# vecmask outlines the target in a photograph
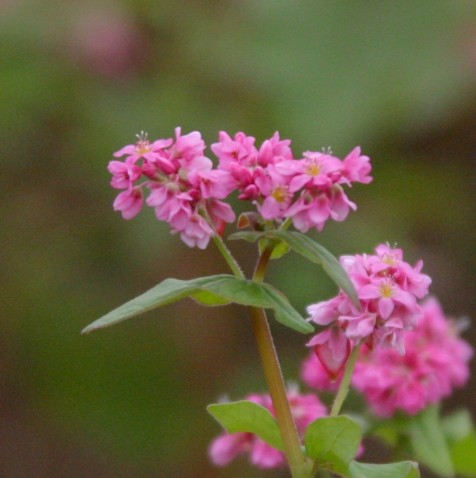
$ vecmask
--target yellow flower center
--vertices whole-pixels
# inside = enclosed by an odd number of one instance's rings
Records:
[[[391,284],[387,282],[385,283],[383,283],[380,287],[380,292],[383,298],[388,298],[392,297],[393,293],[393,289],[392,284]]]
[[[284,186],[278,186],[273,190],[272,195],[272,197],[279,203],[281,203],[285,201],[287,196],[287,188]]]
[[[136,150],[138,154],[144,154],[150,151],[150,144],[147,138],[147,134],[142,131],[140,134],[136,135],[137,139],[138,139],[135,146]]]
[[[308,164],[305,171],[307,175],[312,176],[316,176],[320,173],[321,169],[319,165],[314,162]]]
[[[384,255],[383,259],[382,259],[385,264],[392,266],[396,265],[396,261],[394,257],[390,255],[386,254],[387,255]]]

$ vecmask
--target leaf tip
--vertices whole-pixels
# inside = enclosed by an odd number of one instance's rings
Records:
[[[97,329],[97,328],[94,324],[94,323],[87,326],[81,330],[81,335],[88,335],[93,331]]]

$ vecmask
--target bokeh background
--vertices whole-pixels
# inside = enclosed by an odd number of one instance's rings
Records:
[[[0,2],[0,286],[0,476],[4,478],[171,477],[230,477],[285,476],[276,471],[258,475],[242,460],[223,470],[209,465],[206,444],[221,430],[205,412],[205,406],[225,394],[234,399],[265,389],[246,311],[236,307],[204,309],[187,300],[84,338],[79,332],[89,322],[168,277],[187,278],[227,271],[215,250],[189,250],[147,211],[128,223],[111,210],[115,194],[106,167],[113,151],[134,141],[136,132],[147,131],[152,139],[172,136],[174,126],[201,131],[208,145],[216,140],[219,130],[248,132],[260,142],[278,130],[284,138],[292,138],[295,154],[329,146],[341,157],[358,143],[372,159],[375,179],[370,186],[356,186],[350,195],[360,208],[346,222],[329,224],[318,239],[336,254],[369,251],[378,243],[388,241],[404,247],[409,261],[425,258],[425,271],[434,277],[432,289],[449,315],[476,317],[475,283],[476,97],[476,10],[474,1],[326,1],[98,0],[94,1],[4,0]],[[320,271],[294,255],[272,265],[269,280],[282,289],[303,313],[305,305],[333,295],[334,287]],[[297,380],[306,338],[273,323],[273,329],[287,379]],[[476,378],[454,396],[445,407],[468,406],[475,412]],[[230,246],[249,271],[256,253],[251,245],[234,243]],[[476,345],[476,325],[465,336]]]

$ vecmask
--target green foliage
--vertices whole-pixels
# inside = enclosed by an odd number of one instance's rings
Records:
[[[308,456],[316,460],[318,464],[324,468],[337,472],[344,473],[349,463],[355,456],[362,438],[362,433],[358,424],[349,418],[343,416],[333,417],[319,418],[307,427],[305,439],[306,452]]]
[[[463,410],[458,410],[442,418],[441,423],[445,436],[450,444],[458,441],[473,433],[474,429],[471,416],[468,410],[462,409]]]
[[[457,473],[472,478],[476,477],[476,433],[473,429],[471,433],[452,444],[450,448],[450,452],[454,467]]]
[[[290,305],[281,292],[268,284],[261,284],[245,279],[239,279],[233,276],[224,274],[188,280],[167,279],[143,294],[131,300],[97,320],[85,328],[81,333],[86,334],[98,329],[113,325],[143,313],[190,296],[201,304],[209,306],[222,305],[233,302],[242,305],[274,309],[276,320],[286,326],[303,333],[313,332],[313,327],[301,317],[299,313]]]
[[[351,299],[358,307],[359,303],[355,289],[349,278],[337,259],[327,249],[304,234],[297,232],[292,232],[281,230],[272,230],[264,232],[257,232],[249,231],[236,233],[230,236],[230,239],[241,239],[253,242],[263,237],[269,237],[278,239],[287,245],[296,252],[312,262],[321,265],[324,270],[328,275]]]
[[[387,464],[366,464],[353,461],[349,467],[349,474],[350,478],[419,478],[420,474],[416,463],[409,461]]]
[[[212,404],[207,407],[208,412],[230,433],[243,432],[253,433],[270,445],[278,450],[282,450],[283,446],[278,426],[275,419],[267,409],[251,401],[244,400],[235,402],[219,404]]]
[[[441,424],[439,414],[439,409],[436,405],[426,409],[418,415],[408,420],[410,440],[414,455],[418,461],[439,475],[445,477],[450,477],[454,476],[454,469],[447,442]]]

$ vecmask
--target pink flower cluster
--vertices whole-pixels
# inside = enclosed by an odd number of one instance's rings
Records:
[[[154,207],[157,219],[169,222],[173,233],[180,233],[181,238],[189,247],[197,246],[203,250],[216,231],[220,232],[225,224],[235,221],[235,215],[230,206],[220,200],[227,197],[235,188],[235,183],[229,172],[215,169],[211,160],[204,156],[205,144],[199,132],[193,132],[186,135],[181,135],[181,128],[176,128],[176,139],[162,139],[150,143],[144,134],[140,135],[136,144],[127,146],[116,152],[115,157],[127,156],[124,161],[110,161],[108,168],[113,176],[111,184],[114,188],[123,189],[114,202],[114,209],[121,212],[124,219],[130,219],[139,213],[144,203],[144,188],[149,189],[150,193],[146,200],[147,205]]]
[[[361,351],[352,380],[353,386],[363,394],[375,413],[380,416],[392,416],[398,409],[412,415],[450,395],[453,388],[464,385],[469,376],[468,363],[473,353],[469,344],[460,338],[457,324],[446,319],[440,305],[436,299],[430,298],[422,306],[423,315],[412,331],[405,333],[403,340],[406,352],[402,355],[389,348],[365,348]]]
[[[414,267],[403,261],[403,251],[384,244],[377,247],[373,255],[342,256],[340,260],[355,288],[361,307],[356,307],[345,293],[341,292],[335,298],[309,306],[307,310],[310,316],[309,320],[327,328],[312,338],[308,345],[313,347],[319,359],[331,378],[336,379],[342,372],[353,345],[357,343],[365,342],[372,348],[378,345],[386,345],[404,353],[403,331],[412,329],[422,315],[417,299],[421,299],[427,294],[431,279],[421,272],[423,262],[420,260]]]
[[[372,180],[369,174],[371,169],[369,158],[360,154],[360,148],[356,147],[342,161],[329,153],[319,152],[305,152],[302,159],[293,159],[289,140],[281,140],[277,132],[257,149],[254,144],[256,139],[239,131],[232,139],[226,132],[219,132],[219,141],[211,145],[212,150],[218,158],[217,168],[204,154],[205,144],[198,131],[183,135],[177,127],[175,139],[161,139],[150,143],[142,132],[136,143],[126,146],[113,155],[117,158],[125,157],[124,161],[114,160],[110,162],[108,168],[112,176],[111,186],[121,190],[114,202],[114,209],[121,212],[124,219],[130,219],[139,213],[144,203],[144,190],[150,190],[145,204],[154,208],[157,218],[169,222],[173,233],[179,233],[183,241],[191,247],[205,248],[213,235],[222,233],[225,224],[235,221],[235,214],[229,205],[222,201],[234,191],[238,191],[240,199],[252,201],[265,221],[290,219],[298,230],[305,232],[311,228],[322,229],[328,219],[342,221],[355,206],[344,193],[343,186],[351,186],[353,182],[368,183]]]
[[[210,147],[219,160],[219,169],[230,172],[237,184],[240,199],[253,201],[264,220],[282,220],[290,218],[295,228],[302,232],[307,232],[311,227],[321,231],[328,219],[343,221],[347,216],[350,209],[356,209],[356,205],[347,198],[342,185],[350,186],[353,182],[368,183],[372,180],[369,174],[371,169],[369,157],[361,155],[359,147],[354,148],[343,161],[329,153],[321,152],[305,152],[302,159],[294,159],[290,147],[290,140],[281,140],[277,132],[259,147],[255,147],[255,138],[239,132],[232,138],[225,132],[219,132],[219,141]]]
[[[223,433],[214,440],[210,446],[209,453],[212,462],[219,466],[225,466],[238,456],[244,453],[249,453],[251,463],[260,468],[274,468],[285,464],[285,459],[283,453],[275,449],[256,436],[250,433],[232,433],[234,434]],[[327,412],[325,407],[315,395],[309,394],[301,394],[295,389],[290,389],[288,393],[288,398],[293,416],[295,420],[299,435],[303,436],[308,425],[318,418],[325,416]],[[274,413],[271,398],[267,395],[251,394],[246,399],[267,408],[273,415]]]

